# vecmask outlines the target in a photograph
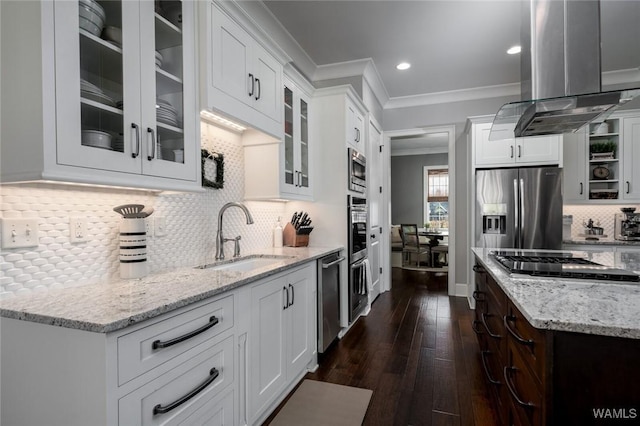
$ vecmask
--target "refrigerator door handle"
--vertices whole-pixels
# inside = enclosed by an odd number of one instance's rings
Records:
[[[525,208],[525,204],[524,179],[520,178],[520,190],[519,194],[520,206],[520,216],[521,220],[520,225],[520,231],[519,236],[520,234],[519,248],[523,248],[524,240],[524,219],[526,216]]]
[[[518,186],[517,179],[513,179],[514,209],[514,219],[515,225],[514,240],[513,247],[518,249],[518,245],[520,238],[519,239],[520,232],[520,219],[518,203],[519,197],[518,190]]]

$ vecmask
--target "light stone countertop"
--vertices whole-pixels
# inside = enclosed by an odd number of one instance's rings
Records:
[[[554,279],[511,274],[499,265],[489,254],[493,249],[471,248],[477,257],[515,305],[534,327],[541,329],[640,339],[640,283],[616,283],[603,281]],[[597,263],[624,269],[635,270],[610,253],[604,251],[600,253],[573,251],[569,251],[575,255],[586,257]],[[639,263],[640,252],[637,259],[631,259],[636,268]],[[548,253],[553,250],[543,250]]]
[[[570,245],[592,245],[615,246],[622,246],[630,248],[636,248],[640,249],[640,241],[632,241],[616,240],[610,237],[606,238],[601,238],[597,240],[586,240],[585,238],[579,239],[563,240],[562,243]]]
[[[286,258],[274,259],[274,264],[261,267],[245,272],[231,271],[220,271],[190,267],[179,268],[169,272],[150,275],[143,278],[54,290],[0,301],[0,316],[10,318],[100,333],[112,332],[236,288],[255,281],[320,258],[343,249],[337,247],[324,247],[270,248],[254,253],[245,253],[243,258],[253,254],[259,256],[290,256]]]

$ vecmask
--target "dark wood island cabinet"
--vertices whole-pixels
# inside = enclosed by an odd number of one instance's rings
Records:
[[[500,421],[504,425],[551,425],[636,424],[640,421],[640,340],[636,339],[534,328],[479,261],[474,268],[476,280],[476,290],[473,295],[476,305],[473,327],[478,339],[482,363]]]

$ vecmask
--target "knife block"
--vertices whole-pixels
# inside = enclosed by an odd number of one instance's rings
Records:
[[[297,234],[295,228],[290,224],[292,223],[287,223],[283,231],[283,241],[285,246],[292,247],[303,247],[308,246],[309,242],[309,234],[303,235]]]

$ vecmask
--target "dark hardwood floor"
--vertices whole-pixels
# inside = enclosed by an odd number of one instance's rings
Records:
[[[360,318],[343,339],[336,341],[328,351],[320,357],[318,370],[306,376],[310,379],[374,390],[363,425],[462,425],[491,426],[497,424],[496,415],[489,399],[476,338],[471,327],[473,312],[469,310],[466,298],[447,297],[446,275],[438,276],[433,273],[409,271],[393,268],[392,291],[384,293],[376,299],[368,316]],[[269,423],[277,414],[278,408],[265,424]]]

